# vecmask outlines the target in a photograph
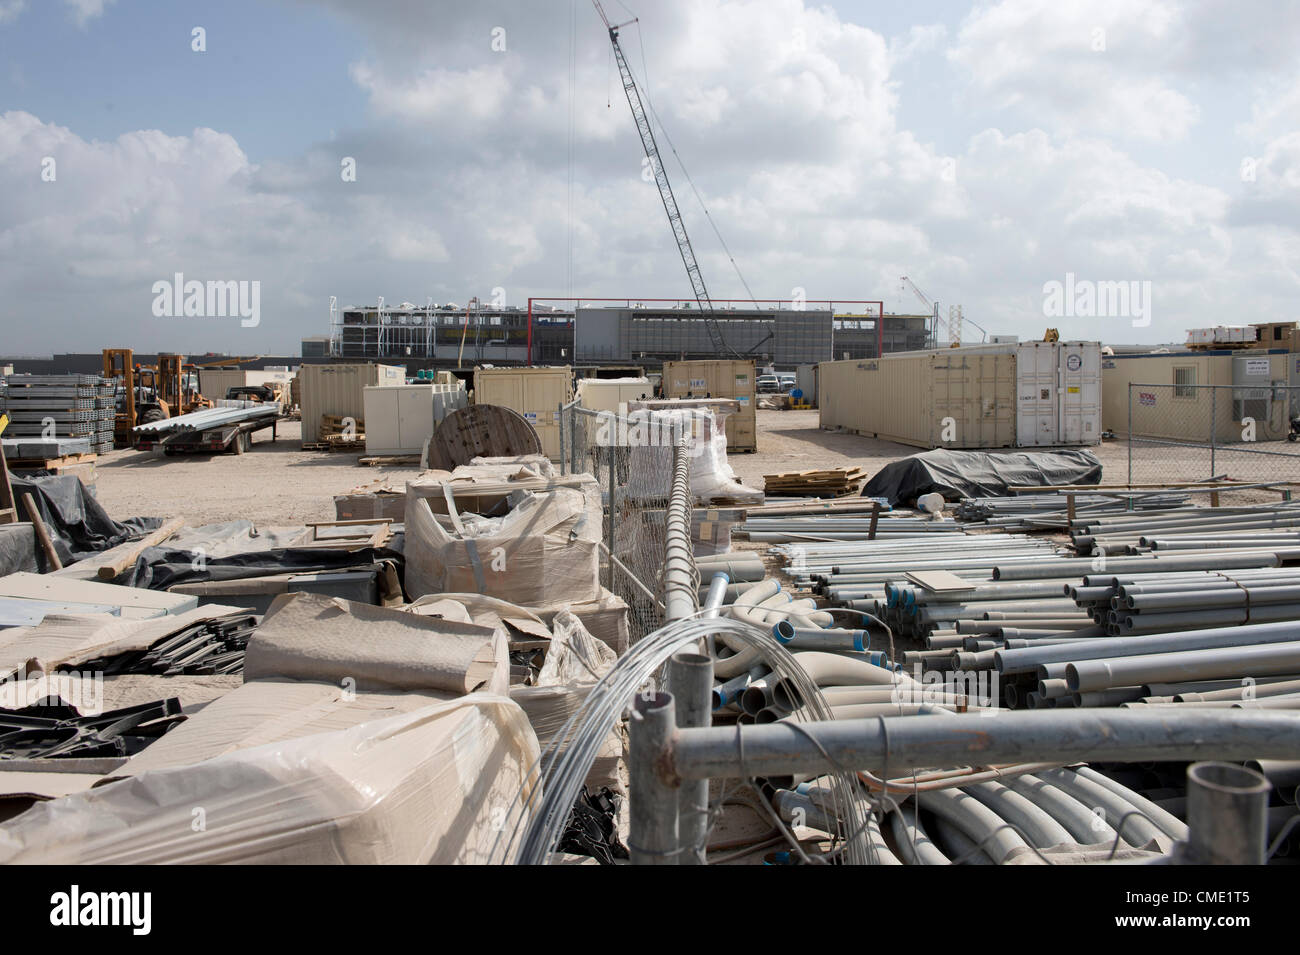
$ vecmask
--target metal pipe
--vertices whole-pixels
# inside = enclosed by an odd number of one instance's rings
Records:
[[[666,782],[660,770],[671,757],[674,728],[675,703],[671,695],[665,692],[647,692],[635,697],[629,729],[629,786],[630,794],[628,847],[631,863],[649,865],[674,865],[679,862],[678,781]],[[713,732],[708,728],[696,728],[679,732]]]
[[[665,616],[668,621],[680,620],[697,613],[698,583],[694,562],[691,534],[693,506],[690,488],[690,458],[684,446],[678,445],[673,448],[673,475],[666,515],[665,550],[663,573]]]
[[[1263,775],[1245,767],[1222,762],[1199,762],[1187,768],[1187,809],[1189,833],[1186,849],[1188,861],[1194,864],[1215,865],[1261,865],[1266,862],[1267,806],[1270,784]]]
[[[1000,711],[996,719],[974,714],[955,714],[940,720],[928,715],[798,724],[798,729],[782,722],[761,727],[682,729],[659,769],[670,778],[743,777],[803,773],[818,776],[841,766],[878,771],[888,766],[941,766],[1035,762],[1191,760],[1213,753],[1225,759],[1300,759],[1300,714],[1288,711],[1247,711],[1227,713],[1190,710],[1171,720],[1167,713],[1123,710],[1072,710],[1040,712]]]
[[[670,659],[667,674],[668,693],[674,701],[676,726],[683,728],[707,727],[711,725],[712,669],[712,658],[701,654],[679,652]],[[705,865],[709,812],[709,780],[684,781],[677,792],[679,841],[682,850],[676,862],[683,865]]]

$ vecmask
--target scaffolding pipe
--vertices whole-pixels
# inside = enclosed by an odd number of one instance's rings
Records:
[[[1300,713],[1285,711],[1180,711],[1176,714],[1125,710],[1055,710],[1044,712],[999,711],[995,719],[977,714],[954,714],[940,719],[928,715],[798,724],[797,728],[782,723],[742,728],[680,729],[658,768],[668,778],[738,778],[797,774],[822,775],[840,766],[877,771],[889,766],[941,766],[1032,762],[1065,763],[1094,761],[1194,760],[1212,753],[1224,759],[1300,759]]]
[[[1187,769],[1187,813],[1190,832],[1186,846],[1188,861],[1193,864],[1214,865],[1261,865],[1266,862],[1267,806],[1270,783],[1263,775],[1249,768],[1222,762],[1202,762],[1194,764]]]
[[[697,613],[698,580],[693,559],[691,532],[693,507],[690,486],[690,458],[684,446],[678,445],[673,448],[673,475],[666,515],[666,533],[663,577],[664,589],[665,616],[668,621],[681,620]]]
[[[711,726],[712,677],[713,665],[710,656],[680,651],[670,659],[667,676],[668,691],[675,704],[676,726],[694,728]],[[677,792],[679,840],[682,850],[676,861],[683,865],[705,865],[709,815],[709,781],[705,779],[684,782]]]

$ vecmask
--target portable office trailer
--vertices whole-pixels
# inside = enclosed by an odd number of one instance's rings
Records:
[[[653,387],[647,377],[630,377],[610,379],[590,378],[580,379],[577,384],[576,397],[583,407],[595,411],[618,412],[621,406],[631,401],[654,397]]]
[[[1132,433],[1145,437],[1202,442],[1210,440],[1209,421],[1214,418],[1214,439],[1224,442],[1241,441],[1242,417],[1253,418],[1260,441],[1285,438],[1293,409],[1283,386],[1300,387],[1300,356],[1280,350],[1254,350],[1246,351],[1202,351],[1107,356],[1103,362],[1103,427],[1122,435],[1130,432],[1130,391]]]
[[[542,367],[476,368],[474,374],[474,400],[476,404],[499,405],[512,409],[523,415],[538,432],[544,453],[553,460],[559,459],[561,449],[559,415],[559,406],[571,402],[573,391],[572,369],[568,366]]]
[[[299,381],[303,444],[313,444],[319,441],[321,417],[328,414],[354,418],[362,422],[365,416],[364,391],[365,386],[382,384],[397,385],[405,382],[405,367],[371,363],[363,364],[305,364],[300,368]]]
[[[964,449],[1097,444],[1101,438],[1100,351],[1099,343],[1060,342],[1050,343],[1027,342],[892,354],[877,359],[828,362],[819,365],[818,394],[821,427],[841,428],[915,446]]]
[[[694,361],[665,361],[662,370],[662,389],[664,398],[706,397],[736,399],[739,403],[739,412],[727,418],[725,423],[728,451],[756,451],[756,385],[755,364],[753,360],[698,360]]]
[[[462,382],[455,385],[427,383],[367,386],[364,390],[364,413],[367,454],[405,455],[419,454],[441,421],[450,411],[466,406],[466,393]]]

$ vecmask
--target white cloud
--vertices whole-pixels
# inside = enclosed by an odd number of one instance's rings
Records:
[[[26,0],[0,0],[0,25],[11,22],[19,17],[26,7]]]
[[[64,0],[78,26],[84,26],[91,20],[102,16],[107,6],[111,5],[116,0]]]
[[[1150,139],[1209,136],[1187,89],[1187,57],[1209,44],[1218,22],[1198,3],[1176,8],[1151,0],[1077,7],[1031,2],[980,6],[961,24],[950,53],[976,133],[945,156],[903,126],[894,66],[949,41],[941,24],[914,28],[895,40],[793,0],[676,0],[658,5],[622,38],[630,59],[757,296],[783,297],[801,285],[811,298],[886,299],[887,308],[919,308],[897,292],[900,274],[995,332],[1042,334],[1042,283],[1071,273],[1096,280],[1150,280],[1156,295],[1155,321],[1145,340],[1182,340],[1184,328],[1249,311],[1272,314],[1295,297],[1300,147],[1282,99],[1261,92],[1249,124],[1258,139],[1258,177],[1248,186],[1163,171],[1158,151],[1126,152],[1133,130]],[[178,270],[198,278],[262,279],[264,322],[256,331],[174,324],[161,329],[177,347],[226,347],[267,352],[324,330],[324,300],[466,300],[501,285],[516,305],[528,294],[564,293],[571,264],[575,293],[657,297],[690,294],[657,192],[641,175],[641,148],[598,23],[579,23],[573,87],[569,86],[563,27],[557,31],[533,5],[486,4],[456,19],[403,0],[375,7],[370,18],[341,6],[362,37],[348,74],[369,105],[362,129],[341,118],[336,130],[297,156],[254,163],[230,134],[205,128],[180,137],[143,129],[100,142],[21,111],[0,117],[0,259],[0,317],[23,334],[11,302],[39,305],[48,318],[23,348],[49,347],[49,333],[72,349],[158,341],[158,323],[146,316],[150,282]],[[711,292],[718,297],[744,294],[663,139],[659,140]],[[1064,334],[1135,341],[1131,329],[1079,327]],[[488,29],[499,22],[509,31],[509,53],[491,51]],[[40,183],[40,160],[49,155],[59,163],[57,183]],[[1107,30],[1103,60],[1088,48],[1094,22]],[[345,184],[339,176],[341,157],[356,157],[357,181]],[[1270,42],[1261,41],[1261,59],[1282,63]]]
[[[1054,0],[1006,0],[975,9],[965,20],[947,57],[966,72],[972,82],[971,99],[989,100],[997,108],[1016,108],[1039,124],[1067,133],[1098,133],[1106,136],[1175,141],[1186,136],[1199,117],[1199,107],[1174,85],[1169,66],[1187,35],[1182,9],[1167,0],[1097,0],[1084,4],[1061,3]]]

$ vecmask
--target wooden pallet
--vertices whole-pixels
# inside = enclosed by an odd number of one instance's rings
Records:
[[[74,453],[55,457],[39,458],[7,458],[9,468],[17,470],[48,470],[57,474],[61,469],[77,465],[93,464],[97,459],[97,453]]]
[[[358,464],[374,467],[382,466],[401,467],[411,467],[418,466],[422,457],[418,453],[409,455],[384,455],[364,456],[359,459]]]
[[[771,496],[810,496],[817,497],[828,496],[835,497],[856,493],[862,480],[867,476],[865,471],[856,467],[836,468],[789,472],[764,476],[764,494]]]

